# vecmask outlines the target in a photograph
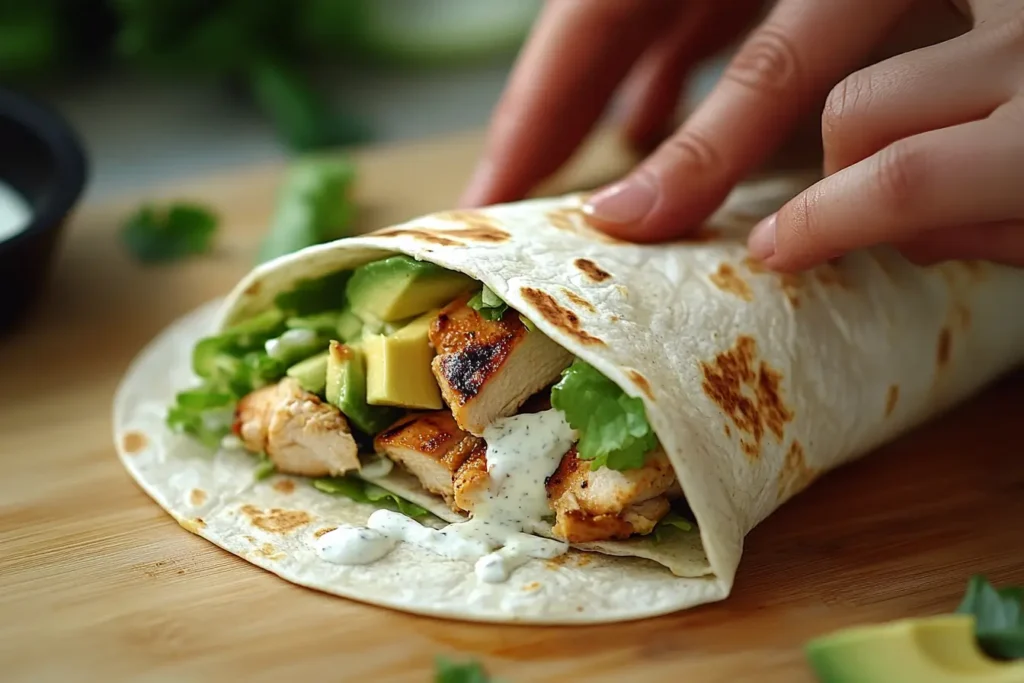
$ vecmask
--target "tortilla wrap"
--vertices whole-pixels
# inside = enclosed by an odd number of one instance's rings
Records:
[[[653,616],[724,599],[732,588],[746,533],[817,478],[947,409],[1024,360],[1024,304],[1024,272],[985,263],[951,262],[928,268],[916,267],[888,248],[857,252],[801,275],[777,275],[749,259],[743,239],[751,227],[807,185],[808,178],[780,177],[739,186],[697,235],[673,245],[642,246],[619,242],[589,229],[580,210],[584,197],[573,195],[421,217],[374,233],[303,250],[257,267],[226,297],[173,324],[134,361],[115,399],[115,439],[123,463],[142,487],[186,529],[292,582],[348,598],[420,614],[479,621],[571,624],[622,621]],[[190,349],[199,338],[267,307],[277,293],[299,281],[397,253],[466,273],[483,283],[547,335],[643,402],[647,415],[676,472],[698,528],[658,542],[648,538],[586,546],[554,561],[532,560],[499,585],[478,582],[471,563],[447,560],[405,543],[376,563],[346,567],[322,561],[312,546],[318,535],[340,524],[363,524],[373,507],[319,492],[302,479],[279,475],[257,483],[252,457],[222,450],[214,454],[164,426],[164,414],[175,393],[195,381],[189,366]],[[379,484],[453,522],[460,517],[409,478],[395,472]]]

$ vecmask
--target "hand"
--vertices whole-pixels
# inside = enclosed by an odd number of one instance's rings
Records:
[[[977,0],[969,3],[975,26],[967,33],[944,43],[900,55],[853,74],[831,91],[821,119],[827,178],[797,197],[752,231],[750,252],[778,270],[799,270],[856,248],[885,243],[899,247],[909,259],[924,264],[950,259],[982,259],[1024,267],[1024,193],[1019,182],[1024,168],[1024,1]]]

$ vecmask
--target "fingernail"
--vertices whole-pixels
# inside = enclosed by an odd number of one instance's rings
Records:
[[[755,259],[762,260],[769,258],[775,253],[776,247],[775,243],[776,233],[776,214],[772,214],[761,221],[753,228],[748,239],[748,248],[750,253]]]
[[[636,223],[643,219],[655,205],[657,198],[657,190],[652,183],[641,175],[635,175],[601,190],[591,197],[581,209],[589,216],[603,222],[622,224]]]
[[[480,161],[473,172],[467,185],[457,203],[459,208],[475,208],[485,201],[486,195],[494,175],[493,164],[486,158]]]

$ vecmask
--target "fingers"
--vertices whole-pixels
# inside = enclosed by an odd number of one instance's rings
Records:
[[[941,230],[930,233],[907,245],[903,245],[900,249],[908,259],[921,265],[928,265],[948,260],[985,260],[1012,266],[1024,267],[1024,221],[1008,221],[999,223],[975,226],[963,226]]]
[[[833,0],[827,3],[802,0],[782,0],[736,55],[719,84],[682,128],[626,179],[596,194],[586,208],[597,226],[621,238],[646,242],[679,236],[706,218],[720,204],[737,180],[766,157],[806,109],[863,58],[908,5],[910,0]]]
[[[826,174],[833,173],[867,157],[895,141],[921,132],[950,126],[986,117],[1000,105],[1010,99],[1014,90],[1012,63],[971,34],[944,43],[900,55],[853,74],[836,86],[829,95],[822,114],[822,133]]]
[[[672,127],[686,78],[695,64],[723,47],[747,28],[743,19],[752,18],[761,3],[760,0],[735,0],[729,3],[695,3],[679,19],[672,28],[644,53],[632,71],[624,88],[624,104],[623,131],[625,139],[638,149],[653,150],[655,144],[668,135]]]
[[[614,91],[645,47],[667,26],[684,5],[676,0],[649,0],[641,12],[631,0],[549,0],[522,51],[493,117],[484,156],[459,202],[464,207],[518,199],[564,163],[594,125]]]
[[[1024,195],[1019,192],[1018,172],[1024,163],[1024,141],[1019,134],[1024,108],[1013,102],[984,120],[920,134],[894,143],[874,155],[828,177],[786,204],[777,214],[755,227],[748,242],[752,255],[779,270],[799,270],[851,250],[872,245],[911,242],[931,231],[1024,218]]]

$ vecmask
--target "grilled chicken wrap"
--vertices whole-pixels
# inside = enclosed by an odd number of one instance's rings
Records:
[[[815,478],[946,409],[1024,359],[1024,291],[1024,273],[977,262],[917,268],[889,250],[864,251],[801,275],[776,275],[748,257],[743,239],[751,226],[806,185],[797,178],[777,178],[739,187],[697,235],[674,245],[642,246],[618,242],[589,228],[578,195],[426,216],[364,236],[315,247],[264,264],[243,279],[222,304],[201,310],[168,330],[135,362],[116,399],[115,429],[122,460],[141,485],[186,528],[288,580],[343,596],[414,612],[475,620],[568,623],[631,620],[724,599],[731,590],[746,533]]]

